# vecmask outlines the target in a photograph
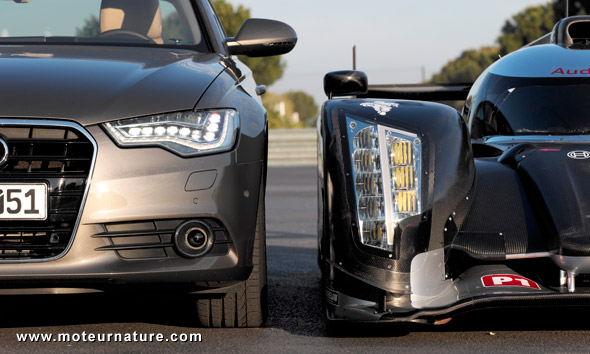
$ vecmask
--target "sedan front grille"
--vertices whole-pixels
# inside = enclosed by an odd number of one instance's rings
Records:
[[[86,192],[95,154],[95,145],[88,134],[79,126],[74,123],[42,121],[13,122],[9,120],[0,120],[0,137],[6,142],[8,149],[8,159],[0,168],[0,184],[27,184],[42,183],[47,185],[47,218],[43,220],[0,220],[0,260],[41,260],[56,257],[65,252],[70,244],[80,215],[80,210]]]

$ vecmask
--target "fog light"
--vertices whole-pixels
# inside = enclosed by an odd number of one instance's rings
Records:
[[[203,229],[195,227],[187,231],[187,239],[189,246],[195,249],[201,249],[206,245],[207,239],[208,238],[205,231]]]
[[[204,255],[210,251],[213,246],[214,240],[214,235],[209,226],[202,222],[198,221],[189,221],[180,225],[176,230],[174,237],[174,241],[176,252],[181,256],[187,258],[196,258]]]

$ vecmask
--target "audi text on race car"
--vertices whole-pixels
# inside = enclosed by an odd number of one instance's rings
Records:
[[[267,120],[259,97],[266,89],[255,84],[250,71],[234,55],[267,56],[288,53],[298,40],[292,27],[272,20],[248,19],[235,37],[227,38],[209,0],[0,0],[0,221],[0,294],[75,293],[139,288],[143,293],[176,292],[191,294],[199,323],[205,326],[245,327],[262,325],[266,312],[266,279],[264,201],[266,169]]]
[[[589,304],[590,292],[587,282],[590,272],[590,122],[587,118],[590,107],[590,17],[569,17],[558,22],[551,33],[494,63],[471,85],[367,86],[367,76],[360,72],[333,72],[325,77],[325,91],[330,96],[357,96],[350,99],[331,99],[324,104],[319,122],[319,263],[324,277],[327,320],[442,323],[461,311],[492,306],[540,306],[566,304]],[[452,107],[423,100],[449,100],[466,99],[462,115]]]

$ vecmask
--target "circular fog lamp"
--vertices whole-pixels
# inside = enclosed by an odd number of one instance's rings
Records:
[[[181,256],[185,258],[196,258],[204,255],[210,251],[213,246],[214,240],[214,236],[209,226],[202,222],[198,221],[188,221],[177,227],[174,237],[175,251]]]

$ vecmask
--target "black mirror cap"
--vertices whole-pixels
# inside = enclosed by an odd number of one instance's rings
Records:
[[[324,90],[326,94],[330,99],[336,96],[353,96],[365,94],[368,92],[368,79],[366,73],[359,71],[351,71],[337,71],[326,74],[324,78]]]
[[[230,55],[245,55],[251,57],[262,57],[286,54],[294,48],[297,42],[297,34],[291,26],[279,21],[264,19],[250,18],[245,21],[235,37],[231,38],[227,38],[226,42]]]

